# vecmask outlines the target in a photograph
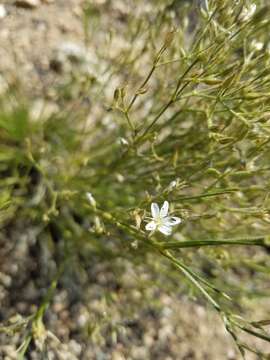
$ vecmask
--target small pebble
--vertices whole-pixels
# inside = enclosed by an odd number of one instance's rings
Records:
[[[32,9],[38,7],[40,5],[40,1],[38,0],[16,0],[15,3],[16,6],[25,8],[30,9]]]
[[[0,19],[4,18],[7,14],[7,12],[5,6],[2,4],[0,4]]]

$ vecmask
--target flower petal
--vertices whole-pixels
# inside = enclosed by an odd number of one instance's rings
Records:
[[[159,207],[157,203],[152,203],[151,206],[151,210],[152,216],[155,220],[158,216],[159,218]]]
[[[147,231],[151,231],[155,230],[157,225],[156,224],[154,221],[151,221],[151,222],[147,224],[145,228]]]
[[[174,226],[181,223],[182,222],[181,218],[176,217],[172,216],[170,216],[166,217],[163,221],[163,224],[166,226]]]
[[[165,235],[171,235],[172,231],[172,228],[168,226],[164,225],[162,225],[158,227],[158,230]]]
[[[160,211],[160,217],[162,217],[162,218],[167,216],[168,215],[169,205],[168,201],[164,201],[163,205]]]

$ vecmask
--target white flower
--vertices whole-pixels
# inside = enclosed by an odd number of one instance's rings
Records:
[[[128,146],[129,144],[129,143],[125,138],[121,137],[119,139],[119,144],[121,145]]]
[[[255,51],[259,51],[263,49],[264,45],[264,43],[254,40],[251,42],[251,48]]]
[[[169,205],[168,201],[165,201],[160,210],[158,204],[154,203],[151,204],[151,212],[152,216],[151,218],[151,222],[148,223],[145,228],[148,231],[153,231],[157,230],[164,234],[165,235],[171,235],[172,231],[172,227],[180,223],[181,223],[181,219],[177,217],[172,216],[168,216]]]
[[[87,191],[86,196],[90,204],[94,207],[96,207],[96,202],[92,194],[93,193],[88,192]]]
[[[246,7],[243,7],[242,11],[239,17],[239,20],[243,22],[245,22],[251,19],[251,18],[254,14],[256,10],[256,3],[255,5],[254,3]]]
[[[174,189],[177,185],[177,181],[175,180],[174,180],[170,182],[169,187],[170,189]]]

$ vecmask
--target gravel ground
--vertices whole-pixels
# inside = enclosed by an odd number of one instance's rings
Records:
[[[60,341],[48,335],[48,347],[52,359],[166,359],[238,359],[233,344],[224,330],[219,318],[211,311],[183,296],[160,291],[158,287],[140,288],[137,281],[138,277],[146,282],[153,280],[144,268],[136,267],[125,261],[121,261],[121,271],[116,273],[107,265],[94,264],[89,271],[88,280],[79,286],[76,280],[78,274],[71,272],[64,277],[56,293],[51,307],[46,316],[46,326]],[[35,311],[48,285],[46,275],[54,266],[53,260],[41,253],[36,241],[38,231],[32,230],[23,236],[19,242],[15,241],[17,236],[12,234],[8,243],[2,237],[0,254],[1,262],[0,286],[1,302],[0,319],[4,320],[18,315],[27,316]],[[23,338],[18,334],[12,337],[5,335],[0,336],[0,354],[2,359],[16,359],[15,350]],[[41,354],[32,348],[30,359],[41,359]]]
[[[55,294],[52,304],[45,317],[46,335],[46,341],[49,359],[108,359],[120,360],[124,359],[137,360],[145,359],[170,360],[237,360],[241,358],[237,352],[219,317],[209,308],[197,300],[192,301],[179,291],[160,290],[164,281],[161,275],[156,277],[143,266],[136,266],[120,258],[114,265],[91,262],[92,266],[79,273],[70,264],[70,271],[64,275]],[[7,319],[16,319],[20,316],[25,317],[35,312],[49,286],[48,275],[56,268],[51,255],[41,250],[38,241],[39,229],[26,230],[18,242],[18,231],[10,231],[8,243],[3,235],[0,241],[0,259],[1,263],[0,284],[0,320],[6,322]],[[0,334],[0,359],[16,359],[15,349],[19,346],[22,340],[22,332],[11,336]],[[40,352],[32,345],[27,359],[43,359]],[[249,339],[252,343],[267,351],[266,345],[257,340]],[[258,316],[266,310],[259,307]],[[250,355],[247,359],[252,360],[257,358]],[[179,287],[181,287],[181,277],[179,276]],[[147,283],[156,284],[148,287]],[[16,228],[20,227],[17,223]]]

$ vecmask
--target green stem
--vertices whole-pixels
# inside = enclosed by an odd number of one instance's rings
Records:
[[[227,239],[207,240],[199,240],[179,241],[163,242],[158,244],[164,249],[177,249],[194,247],[209,246],[233,245],[238,246],[243,245],[254,246],[258,246],[269,247],[266,242],[266,236],[258,236],[260,237],[250,238]]]

